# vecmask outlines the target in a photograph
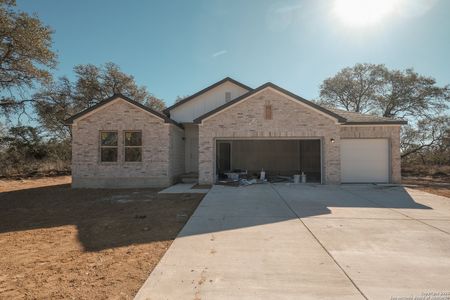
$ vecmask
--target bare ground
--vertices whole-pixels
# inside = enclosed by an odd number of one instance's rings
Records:
[[[70,177],[47,178],[17,181],[0,181],[0,299],[131,299],[159,261],[196,207],[203,196],[198,194],[158,195],[155,189],[112,190],[102,189],[70,189]]]
[[[431,177],[402,177],[402,183],[409,186],[411,188],[418,189],[430,193],[450,198],[450,176],[435,178]]]

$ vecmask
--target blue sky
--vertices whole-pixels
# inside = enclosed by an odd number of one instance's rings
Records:
[[[114,1],[18,0],[18,8],[27,12],[36,13],[44,22],[55,30],[53,46],[59,57],[59,65],[55,75],[71,75],[73,65],[87,63],[100,64],[110,61],[118,64],[124,72],[132,74],[140,85],[146,85],[153,94],[165,100],[167,105],[172,104],[177,95],[189,95],[227,76],[254,87],[270,81],[308,99],[315,99],[318,95],[320,83],[343,68],[359,62],[384,63],[390,68],[402,69],[412,67],[421,74],[435,77],[440,85],[450,84],[450,0],[398,0],[397,6],[375,23],[367,24],[350,24],[336,14],[336,0],[280,1],[249,0],[161,1]]]

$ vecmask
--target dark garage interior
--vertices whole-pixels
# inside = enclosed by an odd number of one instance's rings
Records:
[[[248,178],[253,178],[258,177],[262,169],[266,172],[266,176],[270,181],[276,178],[290,176],[297,174],[305,173],[307,182],[321,183],[321,144],[319,139],[283,140],[240,140],[216,140],[216,167],[218,178],[225,178],[225,173],[232,172],[246,172]]]

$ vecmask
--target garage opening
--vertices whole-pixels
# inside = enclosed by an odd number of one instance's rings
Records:
[[[216,140],[216,178],[221,179],[228,178],[226,174],[232,172],[241,173],[244,178],[258,178],[261,170],[264,170],[268,179],[273,180],[280,178],[292,177],[296,174],[302,174],[302,171],[306,176],[306,182],[321,183],[321,141],[317,139],[285,140]]]
[[[341,149],[340,153],[341,157],[341,183],[389,183],[389,172],[390,168],[389,163],[389,143],[388,139],[341,139]]]

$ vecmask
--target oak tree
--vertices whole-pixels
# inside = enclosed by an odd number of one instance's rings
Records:
[[[366,63],[344,68],[334,76],[324,80],[320,88],[320,97],[319,104],[343,109],[348,111],[372,114],[392,118],[401,118],[409,120],[409,125],[402,128],[402,158],[415,153],[429,149],[441,144],[449,127],[450,85],[439,87],[434,78],[421,75],[412,69],[400,70],[391,70],[381,64],[376,65]]]
[[[164,102],[150,93],[145,86],[138,86],[133,76],[126,74],[114,63],[107,63],[101,66],[97,66],[90,64],[74,66],[75,79],[72,83],[67,77],[62,77],[45,85],[44,88],[34,95],[35,100],[34,104],[40,123],[50,132],[57,137],[64,138],[69,136],[69,129],[65,126],[64,121],[73,114],[88,108],[113,95],[119,93],[150,107],[158,111],[164,110],[165,106]]]
[[[56,55],[51,48],[52,44],[52,29],[44,24],[35,16],[16,10],[16,4],[14,0],[0,0],[0,112],[6,113],[11,112],[25,105],[29,101],[33,100],[26,97],[28,90],[40,84],[48,83],[52,76],[50,71],[56,66]]]

